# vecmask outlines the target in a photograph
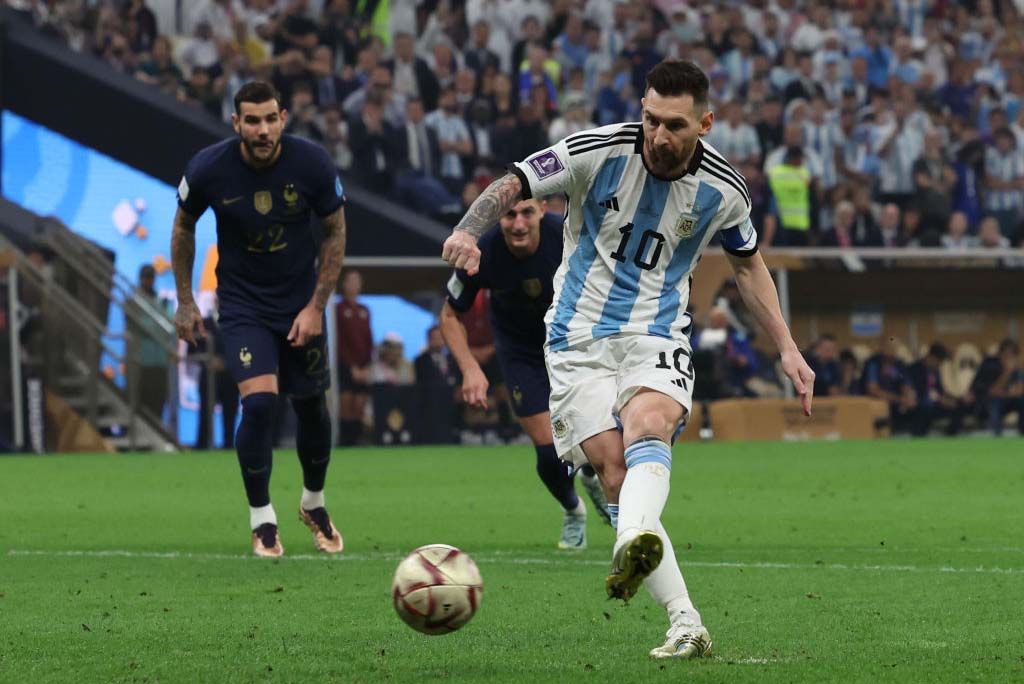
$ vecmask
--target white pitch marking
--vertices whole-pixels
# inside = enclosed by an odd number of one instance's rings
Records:
[[[981,566],[969,567],[897,565],[855,565],[839,563],[810,564],[771,562],[733,562],[687,561],[681,565],[688,567],[735,569],[797,570],[827,570],[883,572],[997,574],[1024,574],[1024,568],[1010,568]],[[121,550],[49,550],[9,549],[6,556],[21,556],[103,558],[112,557],[155,559],[218,560],[235,560],[259,562],[267,561],[248,554],[230,554],[200,553],[180,551],[156,552]],[[473,558],[479,562],[500,565],[543,565],[556,566],[579,565],[607,566],[607,560],[574,557],[526,558],[510,557],[507,552],[473,553]],[[321,554],[293,554],[282,557],[281,561],[352,562],[395,561],[405,558],[405,554],[397,552],[380,552],[376,553],[347,553],[337,556],[329,556]]]

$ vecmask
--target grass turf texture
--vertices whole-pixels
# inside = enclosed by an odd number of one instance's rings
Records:
[[[715,658],[698,662],[649,662],[646,651],[662,641],[666,617],[644,592],[627,607],[605,600],[602,588],[613,534],[591,515],[588,552],[556,552],[562,514],[535,477],[531,448],[420,448],[334,451],[326,501],[347,541],[342,559],[314,557],[310,535],[295,516],[301,483],[294,453],[277,453],[272,488],[287,556],[278,562],[250,558],[247,513],[235,458],[229,453],[0,457],[0,681],[246,681],[654,681],[743,682],[900,681],[1021,681],[1024,677],[1021,606],[1024,602],[1024,445],[1019,439],[840,443],[704,445],[677,447],[673,487],[665,518],[691,590],[716,643]],[[486,581],[482,609],[468,626],[453,635],[426,638],[403,625],[392,609],[388,588],[398,559],[414,547],[435,541],[457,545],[475,557]]]

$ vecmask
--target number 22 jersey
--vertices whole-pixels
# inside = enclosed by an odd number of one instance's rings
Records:
[[[345,201],[342,185],[333,162],[325,150],[315,143],[289,135],[281,137],[281,153],[275,163],[263,169],[254,169],[243,161],[238,138],[230,138],[200,150],[188,164],[178,188],[178,204],[186,212],[197,219],[209,206],[216,214],[218,257],[216,272],[219,307],[222,316],[254,318],[268,324],[290,327],[295,315],[309,302],[315,288],[317,247],[310,222],[312,212],[323,218],[336,211]]]
[[[568,195],[568,209],[564,224],[563,261],[554,278],[554,300],[544,319],[548,330],[546,345],[551,352],[567,349],[587,341],[622,333],[652,335],[672,339],[685,339],[692,323],[686,311],[689,295],[689,277],[707,244],[718,233],[725,250],[744,257],[755,253],[757,236],[749,217],[750,199],[744,180],[713,147],[699,140],[687,172],[677,180],[662,180],[649,173],[642,158],[643,132],[641,122],[616,124],[577,133],[511,167],[522,183],[524,198],[562,193]]]

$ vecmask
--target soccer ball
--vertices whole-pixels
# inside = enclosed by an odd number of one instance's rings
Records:
[[[469,555],[452,546],[441,544],[433,544],[417,548],[399,564],[393,579],[392,592],[394,606],[401,619],[416,630],[429,635],[445,634],[456,631],[468,622],[478,610],[482,599],[483,583],[479,570]]]

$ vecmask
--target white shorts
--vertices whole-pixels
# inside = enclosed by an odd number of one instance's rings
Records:
[[[555,352],[544,350],[551,391],[549,403],[555,446],[560,457],[578,467],[588,462],[579,445],[585,440],[601,432],[619,427],[618,416],[623,406],[642,388],[649,388],[671,397],[684,407],[682,425],[691,409],[694,376],[689,342],[645,335],[618,335],[585,342],[571,349]]]

